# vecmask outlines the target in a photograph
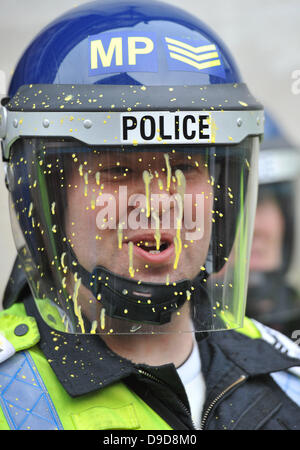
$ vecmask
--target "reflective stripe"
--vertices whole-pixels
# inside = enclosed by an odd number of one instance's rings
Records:
[[[291,340],[286,336],[279,332],[253,319],[254,324],[260,332],[262,339],[266,341],[280,352],[285,354],[292,358],[300,359],[300,348]],[[289,397],[300,407],[300,366],[296,366],[290,368],[285,371],[281,371],[270,374],[274,380],[286,394]]]
[[[32,429],[97,430],[126,429],[153,430],[171,430],[170,426],[137,395],[121,382],[114,383],[102,389],[99,383],[99,390],[74,398],[69,395],[59,381],[41,350],[35,344],[39,337],[37,325],[35,330],[32,324],[25,320],[34,318],[27,317],[23,303],[17,303],[7,310],[0,311],[0,329],[2,333],[7,332],[11,340],[20,351],[0,365],[0,430],[10,428],[14,430]],[[14,335],[15,326],[25,323],[29,326],[29,331],[26,335],[18,337]],[[24,348],[25,343],[30,350],[30,355]],[[50,307],[48,312],[55,317]],[[46,306],[46,301],[42,300],[43,306]]]
[[[12,344],[0,333],[0,363],[1,363],[10,358],[15,352],[15,350]]]
[[[28,351],[18,353],[0,365],[0,404],[10,428],[14,430],[24,430],[28,429],[35,430],[55,430],[63,428],[52,401],[42,380],[35,364]]]

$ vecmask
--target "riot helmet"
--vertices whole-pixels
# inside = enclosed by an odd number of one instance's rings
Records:
[[[125,3],[117,1],[96,1],[68,12],[46,27],[26,49],[15,70],[10,85],[8,99],[2,102],[0,134],[6,163],[12,225],[16,244],[34,299],[42,317],[54,328],[71,333],[163,333],[173,331],[207,331],[236,328],[243,324],[251,242],[256,202],[259,140],[263,133],[263,108],[250,93],[224,43],[201,21],[177,8],[158,2],[129,1]],[[226,264],[234,254],[234,264]]]
[[[253,243],[250,261],[250,267],[249,286],[247,304],[247,315],[279,330],[290,336],[300,320],[300,305],[297,291],[289,278],[290,272],[295,256],[297,228],[296,223],[297,219],[296,194],[300,173],[300,151],[287,138],[270,112],[266,110],[264,137],[259,158],[259,185],[257,211],[255,221]]]

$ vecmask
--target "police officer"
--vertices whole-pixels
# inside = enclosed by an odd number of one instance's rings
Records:
[[[256,323],[244,319],[247,270],[256,200],[259,140],[263,133],[263,109],[243,83],[228,51],[218,37],[200,21],[180,10],[161,3],[130,0],[127,4],[118,1],[96,2],[77,8],[49,25],[28,47],[18,64],[11,81],[8,99],[1,103],[1,132],[13,230],[20,261],[30,287],[30,294],[21,284],[1,314],[0,424],[3,429],[135,429],[157,430],[226,429],[299,429],[299,348],[289,341],[282,343],[280,352],[275,345],[284,338]]]
[[[300,173],[300,153],[286,138],[273,118],[269,113],[265,113],[264,139],[261,148],[259,163],[259,188],[257,212],[255,221],[253,242],[250,260],[250,273],[247,306],[247,315],[256,319],[292,338],[294,331],[300,329],[300,302],[298,292],[288,279],[289,271],[295,255],[295,247],[297,239],[296,213],[297,207],[295,200],[296,196],[297,183]]]

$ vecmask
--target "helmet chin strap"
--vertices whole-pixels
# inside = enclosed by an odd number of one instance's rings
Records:
[[[156,283],[133,280],[116,274],[101,266],[96,266],[92,272],[87,271],[78,261],[72,249],[69,247],[71,260],[76,262],[76,267],[71,262],[72,271],[77,273],[77,277],[81,279],[82,284],[91,291],[97,300],[101,301],[107,315],[112,318],[123,319],[147,324],[160,325],[170,322],[172,313],[179,310],[186,301],[192,301],[195,294],[196,288],[203,287],[202,282],[208,275],[206,271],[201,271],[194,281],[188,279],[184,279],[174,283]]]

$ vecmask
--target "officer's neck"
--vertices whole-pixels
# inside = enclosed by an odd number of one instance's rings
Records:
[[[130,360],[135,363],[156,366],[172,363],[178,367],[187,359],[192,350],[194,338],[193,327],[191,322],[188,308],[184,305],[181,311],[181,315],[176,317],[166,326],[160,327],[160,333],[148,334],[112,335],[102,337],[111,350],[123,357]]]

